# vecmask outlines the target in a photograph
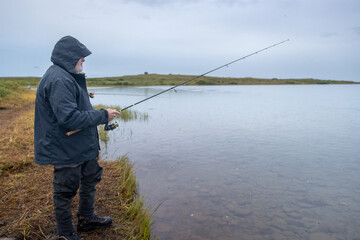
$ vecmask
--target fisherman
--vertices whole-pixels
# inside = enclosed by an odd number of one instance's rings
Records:
[[[94,214],[94,202],[97,183],[101,180],[102,168],[98,163],[99,145],[97,126],[101,124],[106,124],[115,118],[119,112],[113,109],[107,109],[95,110],[91,105],[86,85],[85,75],[82,71],[85,58],[91,54],[87,47],[71,36],[65,36],[56,43],[52,53],[51,60],[53,65],[49,67],[39,83],[37,90],[35,108],[34,137],[35,163],[40,164],[54,164],[53,187],[53,196],[56,224],[58,239],[73,240],[80,239],[78,232],[91,230],[97,228],[105,228],[111,226],[112,220],[109,216],[102,217]],[[71,202],[80,186],[80,196],[77,215],[77,232],[72,224]],[[68,137],[66,132],[80,129],[82,130]]]

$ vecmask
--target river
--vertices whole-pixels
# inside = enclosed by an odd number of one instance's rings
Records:
[[[262,239],[359,239],[360,232],[360,85],[272,85],[268,86],[183,86],[135,106],[131,109],[148,114],[148,121],[132,121],[120,124],[119,128],[109,133],[110,141],[102,146],[102,158],[110,160],[125,154],[134,162],[141,193],[149,207],[154,209],[161,204],[153,216],[152,234],[162,240],[192,239],[196,240],[211,239]],[[101,104],[127,106],[168,88],[166,85],[146,87],[104,88],[89,88],[96,93],[92,103]]]

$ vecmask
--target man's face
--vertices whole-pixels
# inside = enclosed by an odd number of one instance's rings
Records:
[[[80,58],[75,67],[75,68],[74,72],[77,74],[83,71],[83,62],[85,62],[85,58],[83,57],[81,58]]]

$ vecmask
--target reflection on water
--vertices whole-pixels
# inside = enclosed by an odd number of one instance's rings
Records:
[[[153,233],[161,239],[358,239],[360,235],[360,164],[359,160],[360,152],[360,85],[306,86],[195,86],[178,88],[177,92],[171,91],[134,107],[136,111],[149,113],[148,122],[123,122],[121,129],[111,132],[107,148],[102,153],[104,159],[127,154],[135,163],[141,191],[152,208],[164,202],[154,215]],[[130,87],[126,88],[98,88],[94,89],[107,95],[96,94],[93,104],[117,104],[126,107],[167,87]]]

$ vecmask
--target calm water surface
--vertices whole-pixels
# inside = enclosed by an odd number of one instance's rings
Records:
[[[153,216],[153,234],[160,239],[319,239],[360,239],[360,85],[298,85],[294,86],[184,86],[136,106],[131,109],[149,114],[148,122],[137,121],[122,123],[120,128],[111,132],[107,146],[103,145],[102,158],[111,159],[126,154],[134,161],[141,192],[152,209],[163,203]],[[156,87],[94,88],[96,94],[92,104],[115,104],[125,107],[167,88]]]

